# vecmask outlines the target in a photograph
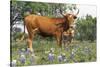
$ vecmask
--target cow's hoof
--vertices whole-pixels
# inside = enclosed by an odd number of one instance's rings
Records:
[[[31,47],[30,49],[30,52],[33,53],[34,53],[34,51]]]

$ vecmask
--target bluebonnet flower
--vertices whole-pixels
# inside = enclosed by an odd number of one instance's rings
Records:
[[[20,55],[25,54],[20,50],[18,50],[18,54]]]
[[[28,55],[31,53],[30,49],[28,48],[27,47],[25,54]]]
[[[70,55],[70,58],[73,59],[75,55],[75,52],[78,50],[76,49],[72,49],[72,51]]]
[[[58,57],[58,61],[61,62],[63,61],[62,55],[59,55]]]
[[[61,62],[66,62],[67,61],[66,54],[64,53],[60,54],[58,57],[58,61]]]
[[[16,67],[16,60],[12,60],[11,65],[12,67]]]
[[[67,61],[66,54],[65,53],[60,54],[62,55],[62,58],[65,63]]]
[[[54,58],[54,54],[53,53],[49,53],[48,56],[48,60],[51,62],[53,62]]]
[[[25,64],[26,58],[24,57],[26,56],[22,54],[20,58],[20,62],[23,64]]]
[[[26,52],[24,48],[23,49],[19,49],[18,52],[19,56],[20,55],[26,54],[24,53]]]

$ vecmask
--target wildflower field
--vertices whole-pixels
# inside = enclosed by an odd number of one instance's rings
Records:
[[[28,50],[26,41],[20,42],[12,42],[11,47],[12,47],[11,52],[11,59],[14,64],[15,61],[15,65],[18,66],[24,66],[25,64],[25,66],[29,65],[27,66],[34,65],[40,65],[55,64],[60,64],[65,63],[63,64],[69,63],[73,63],[88,62],[95,62],[96,60],[96,42],[82,41],[84,42],[76,41],[72,42],[68,47],[60,49],[57,45],[55,41],[41,40],[36,40],[38,41],[34,41],[33,44],[34,51],[35,55],[35,57],[34,57],[31,55],[29,50]]]

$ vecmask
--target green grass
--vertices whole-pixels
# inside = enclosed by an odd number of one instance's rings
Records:
[[[46,64],[44,65],[49,64],[58,64],[67,63],[71,63],[86,62],[95,62],[96,60],[96,42],[92,42],[86,41],[83,42],[75,41],[71,44],[69,45],[71,46],[68,46],[67,50],[63,48],[60,50],[60,49],[57,45],[55,41],[51,41],[43,40],[41,42],[38,40],[39,41],[34,41],[33,44],[33,48],[36,56],[34,60],[34,62],[30,62],[31,55],[29,54],[30,55],[25,55],[26,59],[26,61],[24,65],[29,65],[27,66],[32,65],[41,65]],[[20,43],[16,42],[12,42],[12,46],[11,51],[12,51],[11,55],[12,55],[11,59],[13,60],[17,60],[17,61],[16,65],[19,66],[23,66],[23,64],[21,64],[19,60],[20,56],[18,53],[18,50],[23,50],[21,49],[25,50],[27,48],[27,44],[25,41]],[[55,49],[53,55],[54,53],[54,60],[55,61],[51,62],[48,60],[48,53],[51,48],[54,48]],[[65,53],[65,55],[67,59],[67,60],[68,61],[64,62],[65,61],[59,62],[57,57],[62,53]],[[71,55],[72,51],[77,51],[73,54],[75,54],[73,58],[71,58]],[[32,64],[33,63],[35,64]]]

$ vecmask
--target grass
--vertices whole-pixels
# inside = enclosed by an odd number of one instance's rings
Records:
[[[66,48],[64,48],[60,50],[61,49],[57,47],[59,46],[57,46],[55,41],[51,41],[43,40],[39,41],[38,39],[38,41],[34,41],[33,43],[33,47],[36,57],[32,58],[33,57],[29,54],[25,54],[26,49],[25,51],[26,47],[27,49],[27,43],[25,41],[20,43],[16,42],[12,42],[11,46],[12,45],[11,51],[12,51],[11,55],[11,59],[13,60],[17,60],[16,65],[18,66],[22,66],[26,65],[24,66],[29,65],[27,66],[34,65],[41,65],[46,64],[44,65],[49,64],[57,64],[68,63],[72,63],[87,62],[95,62],[96,60],[96,42],[92,42],[86,41],[82,42],[78,41],[75,41]],[[48,60],[48,55],[51,48],[54,48],[54,53],[53,51],[54,56],[54,60],[52,62]],[[26,60],[24,64],[21,63],[20,60],[19,61],[21,55],[19,51],[23,51],[22,52],[25,56]],[[62,54],[65,53],[66,61],[63,61],[59,62],[58,57],[58,56]]]

